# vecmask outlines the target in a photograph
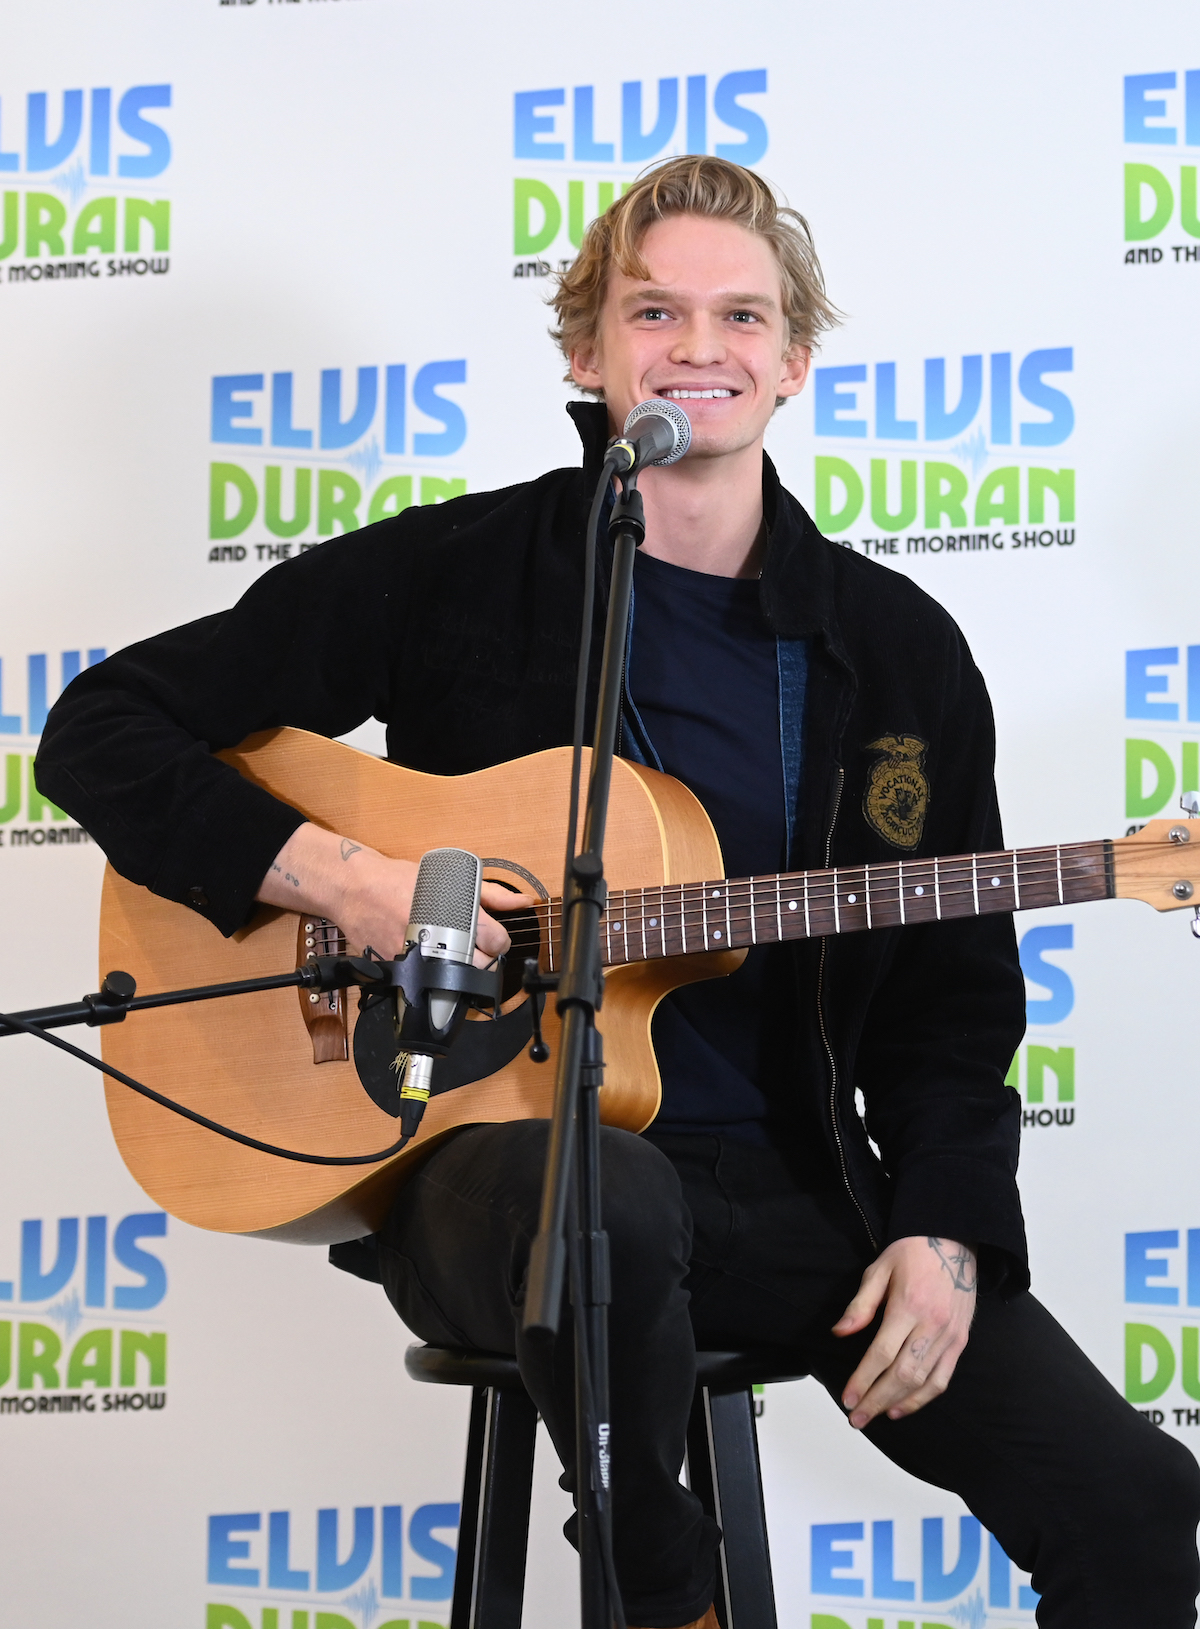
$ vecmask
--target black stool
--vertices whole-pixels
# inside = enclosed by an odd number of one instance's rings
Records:
[[[406,1372],[417,1381],[473,1387],[450,1629],[521,1629],[537,1413],[522,1384],[514,1357],[414,1344],[405,1351]],[[785,1356],[768,1353],[699,1352],[697,1385],[687,1436],[687,1482],[722,1530],[715,1605],[722,1629],[777,1629],[752,1394],[753,1385],[801,1377]]]

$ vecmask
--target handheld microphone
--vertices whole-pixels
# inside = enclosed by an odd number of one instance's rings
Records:
[[[482,877],[482,863],[476,855],[454,848],[429,850],[420,861],[406,933],[406,957],[418,953],[423,963],[440,962],[448,969],[443,977],[427,965],[423,968],[418,999],[412,1002],[397,990],[396,1029],[403,1075],[400,1093],[402,1128],[415,1130],[429,1097],[434,1059],[446,1053],[470,1002],[461,980],[450,977],[449,967],[473,964]]]
[[[653,398],[636,405],[625,420],[622,437],[614,439],[609,446],[609,455],[619,454],[622,460],[617,469],[619,475],[635,474],[648,465],[670,465],[680,460],[689,450],[692,432],[688,416],[677,403],[667,398]]]

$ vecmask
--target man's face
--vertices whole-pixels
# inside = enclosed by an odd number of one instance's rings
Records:
[[[656,222],[646,234],[640,249],[651,276],[643,282],[612,267],[596,342],[572,354],[572,372],[579,385],[604,391],[614,429],[619,429],[633,406],[656,395],[676,400],[689,417],[693,433],[691,456],[718,458],[759,442],[779,397],[797,394],[803,386],[811,357],[806,347],[790,349],[781,303],[781,282],[773,251],[764,239],[729,221],[683,214]]]

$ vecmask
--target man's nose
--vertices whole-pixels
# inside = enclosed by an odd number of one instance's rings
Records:
[[[670,357],[673,361],[695,365],[709,364],[723,359],[725,354],[724,338],[714,323],[703,317],[693,317],[679,331]]]

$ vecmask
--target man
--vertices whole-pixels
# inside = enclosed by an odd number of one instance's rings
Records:
[[[807,231],[753,174],[713,158],[680,158],[643,179],[594,225],[555,299],[571,379],[605,404],[571,409],[585,444],[583,469],[401,515],[268,572],[234,609],[131,648],[78,678],[53,712],[38,762],[39,786],[82,821],[124,874],[236,931],[260,901],[336,919],[354,945],[401,948],[415,869],[309,825],[209,755],[260,728],[289,723],[337,736],[373,714],[388,721],[389,756],[427,772],[464,772],[569,740],[584,519],[606,438],[640,399],[670,396],[693,423],[690,456],[642,475],[648,538],[637,563],[622,751],[685,779],[710,809],[730,875],[999,848],[989,701],[958,629],[912,582],[824,541],[764,458],[763,433],[777,404],[803,389],[813,342],[833,318]],[[664,1106],[645,1135],[603,1134],[604,1221],[612,1242],[611,1353],[615,1551],[629,1623],[655,1629],[711,1622],[716,1531],[678,1479],[697,1347],[787,1346],[895,1463],[961,1495],[1043,1593],[1038,1622],[1061,1629],[1194,1624],[1200,1479],[1192,1456],[1129,1409],[1031,1295],[1015,1178],[1019,1106],[1002,1081],[1023,1029],[1023,991],[1010,918],[984,917],[755,950],[729,980],[693,986],[665,1001],[654,1023]],[[405,1184],[375,1245],[379,1277],[407,1325],[432,1342],[513,1351],[570,1475],[572,1402],[569,1320],[552,1350],[523,1340],[518,1323],[546,1144],[544,1121],[461,1129]],[[483,916],[478,947],[488,957],[506,948],[504,928]]]

